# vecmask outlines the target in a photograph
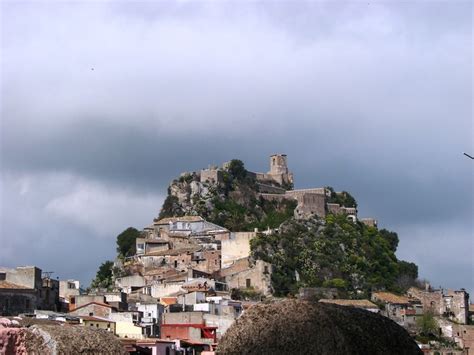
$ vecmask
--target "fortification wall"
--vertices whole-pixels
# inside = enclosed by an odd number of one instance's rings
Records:
[[[286,192],[286,190],[282,188],[265,184],[261,183],[257,183],[258,188],[259,192],[265,193],[278,194],[285,194]]]
[[[363,218],[359,220],[361,222],[367,226],[372,227],[377,227],[377,220],[373,218]]]
[[[223,175],[221,170],[213,169],[202,169],[200,173],[200,182],[202,183],[206,182],[213,183],[218,183],[223,181]]]
[[[322,187],[321,188],[317,188],[301,189],[292,190],[286,191],[286,194],[289,195],[296,197],[299,196],[306,194],[315,194],[326,195],[328,194],[328,190],[326,188]]]
[[[326,216],[326,196],[321,194],[313,193],[305,193],[297,196],[298,205],[295,210],[295,218],[307,218],[313,215],[323,218]]]
[[[287,194],[279,194],[263,193],[259,193],[258,196],[268,201],[280,201],[278,202],[285,200],[292,200],[296,199],[292,196]]]

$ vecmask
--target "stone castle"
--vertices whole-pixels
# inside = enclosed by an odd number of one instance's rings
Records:
[[[289,171],[288,166],[287,154],[274,154],[270,156],[270,170],[266,173],[252,172],[247,173],[257,181],[258,195],[262,198],[270,201],[297,200],[297,206],[295,210],[295,217],[303,219],[315,215],[324,219],[328,213],[337,214],[343,213],[347,214],[348,218],[354,222],[358,220],[356,207],[349,207],[330,202],[331,192],[327,187],[321,187],[305,189],[293,189],[293,173]],[[199,174],[201,183],[219,183],[223,181],[223,172],[228,166],[229,162],[223,164],[221,168],[214,166],[201,170]],[[362,218],[361,222],[371,226],[377,226],[377,221],[372,218]]]

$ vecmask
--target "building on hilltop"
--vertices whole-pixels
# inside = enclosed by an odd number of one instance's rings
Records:
[[[258,173],[249,172],[259,183],[272,185],[276,184],[282,187],[286,187],[291,189],[293,185],[293,174],[289,171],[287,163],[287,154],[274,154],[270,156],[270,170],[266,173]]]

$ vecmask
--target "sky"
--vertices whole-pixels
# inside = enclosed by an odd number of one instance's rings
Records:
[[[0,189],[0,266],[35,265],[61,279],[78,279],[87,287],[101,262],[115,257],[115,237],[129,225],[141,229],[157,217],[170,181],[183,171],[193,171],[238,157],[250,171],[268,171],[270,153],[287,153],[296,188],[329,186],[350,192],[358,200],[360,217],[376,217],[380,226],[399,233],[398,257],[418,264],[420,277],[445,288],[466,288],[474,297],[474,162],[461,153],[474,153],[473,98],[473,4],[469,1],[416,1],[246,2],[176,1],[172,2],[130,1],[6,1],[1,2]]]

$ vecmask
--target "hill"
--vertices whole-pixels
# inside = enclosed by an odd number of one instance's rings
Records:
[[[362,223],[357,217],[357,201],[347,192],[336,193],[331,187],[293,191],[292,174],[287,171],[286,159],[279,166],[277,172],[272,174],[273,164],[268,174],[254,173],[246,170],[242,160],[232,160],[220,168],[214,167],[200,172],[184,173],[170,184],[167,197],[157,220],[162,218],[189,215],[199,215],[211,222],[225,227],[231,231],[245,231],[273,229],[272,233],[260,234],[250,242],[253,260],[263,260],[273,265],[272,284],[275,295],[282,296],[296,293],[299,287],[334,287],[342,296],[357,298],[366,296],[373,290],[386,289],[396,291],[402,291],[413,285],[419,273],[416,264],[398,260],[395,254],[398,244],[398,234],[384,229],[379,230],[374,223]]]

